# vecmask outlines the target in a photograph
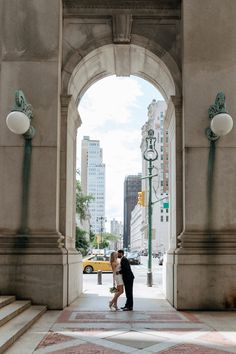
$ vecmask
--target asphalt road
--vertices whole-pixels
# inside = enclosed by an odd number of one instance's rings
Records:
[[[134,286],[134,290],[137,292],[142,291],[146,293],[147,291],[147,270],[148,256],[141,256],[142,261],[140,265],[131,265],[132,270],[135,276]],[[163,280],[162,282],[163,270],[163,266],[158,265],[158,258],[152,258],[152,274],[153,282],[152,286],[153,290],[158,291],[159,294],[162,294],[162,288]],[[91,289],[96,290],[99,282],[99,278],[97,273],[93,273],[91,274],[83,274],[83,288],[87,293]],[[112,286],[113,279],[111,272],[102,272],[102,284],[99,285],[104,285],[107,289]]]

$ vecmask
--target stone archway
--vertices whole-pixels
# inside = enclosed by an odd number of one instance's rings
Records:
[[[168,271],[175,282],[167,286],[170,290],[167,296],[177,309],[216,309],[235,308],[236,230],[235,203],[235,130],[217,142],[214,169],[214,190],[211,210],[209,210],[207,176],[209,144],[204,132],[209,123],[207,112],[219,91],[223,91],[227,98],[227,106],[234,118],[236,113],[233,95],[235,91],[235,42],[236,28],[234,18],[236,4],[234,0],[227,0],[228,6],[222,7],[222,1],[215,0],[213,9],[211,0],[68,0],[14,1],[2,0],[0,4],[0,12],[2,16],[0,36],[0,82],[1,86],[0,105],[1,124],[0,135],[0,160],[1,164],[0,187],[2,208],[0,208],[0,268],[1,294],[15,294],[19,298],[31,298],[35,304],[47,304],[49,308],[59,309],[72,302],[81,290],[81,283],[75,275],[81,268],[81,257],[75,252],[73,237],[74,222],[72,216],[74,211],[73,170],[75,155],[75,132],[80,122],[76,106],[85,89],[99,78],[109,74],[109,68],[118,75],[129,75],[131,71],[155,84],[168,99],[168,112],[167,125],[171,138],[171,157],[175,171],[171,175],[171,187],[176,198],[172,201],[173,211],[176,215],[171,231],[173,243],[169,253]],[[32,143],[33,148],[29,197],[28,234],[21,237],[18,232],[21,210],[22,182],[22,163],[24,152],[22,137],[13,134],[6,128],[5,117],[13,107],[14,93],[17,89],[23,90],[34,111],[36,133]],[[137,58],[136,48],[140,54],[145,68],[146,60],[155,62],[163,69],[167,67],[174,90],[168,90],[156,77],[157,73],[147,66],[144,71],[132,67]],[[103,55],[105,72],[97,71],[90,56],[94,53],[94,60],[98,62],[100,48],[115,51],[117,55]],[[84,82],[77,80],[79,87],[73,87],[72,76],[83,62],[84,70],[89,63],[88,77],[84,76]],[[119,60],[119,52],[126,58],[135,58],[135,61]],[[212,224],[208,222],[209,212],[212,217]],[[215,16],[218,12],[217,23],[215,27]],[[184,94],[182,99],[182,80]]]
[[[169,69],[163,61],[147,49],[134,44],[108,44],[91,51],[76,64],[77,53],[73,55],[68,61],[62,74],[63,79],[62,86],[65,94],[62,97],[62,103],[63,107],[69,106],[62,111],[68,116],[62,121],[67,123],[62,130],[67,130],[67,146],[63,150],[68,152],[63,154],[64,163],[67,167],[63,174],[66,175],[66,186],[64,179],[61,186],[66,189],[66,196],[73,196],[75,181],[75,164],[76,138],[74,133],[71,140],[71,132],[75,131],[77,126],[74,122],[78,121],[78,112],[77,108],[80,100],[87,89],[96,81],[110,75],[124,76],[135,75],[147,80],[155,86],[162,94],[169,106],[168,113],[168,118],[166,121],[166,128],[171,127],[170,155],[173,162],[170,172],[171,178],[172,207],[170,208],[171,220],[171,240],[169,240],[171,252],[167,269],[167,298],[173,305],[173,258],[172,254],[176,247],[176,189],[182,189],[181,181],[176,188],[176,159],[179,172],[182,167],[181,154],[176,158],[176,124],[175,105],[177,105],[178,117],[178,121],[181,121],[181,100],[176,98],[180,96],[180,73],[172,58],[166,54],[166,60],[175,72],[176,83],[174,80]],[[67,210],[65,224],[64,235],[72,235],[74,231],[71,228],[71,221],[75,215],[74,210],[71,206],[71,198],[66,198],[63,211]],[[178,200],[180,214],[182,200]],[[71,73],[68,77],[68,68]],[[180,138],[181,140],[181,132],[179,129]],[[65,243],[69,244],[68,238]],[[73,237],[70,241],[74,242]]]
[[[18,233],[21,194],[22,190],[21,166],[24,152],[22,137],[12,135],[3,123],[1,129],[1,144],[2,160],[5,167],[1,177],[3,207],[0,213],[0,247],[1,261],[0,274],[2,294],[15,293],[18,298],[31,298],[35,304],[45,304],[52,309],[62,308],[73,301],[82,291],[82,280],[76,275],[81,272],[81,257],[75,249],[75,170],[76,130],[80,123],[77,108],[80,98],[88,87],[97,80],[107,75],[137,75],[155,85],[170,104],[170,122],[175,137],[175,110],[181,115],[181,110],[171,109],[176,105],[180,107],[178,99],[181,95],[181,60],[180,27],[181,15],[180,0],[111,1],[79,0],[64,0],[40,1],[40,7],[36,0],[22,5],[23,0],[16,3],[5,1],[1,3],[0,10],[5,14],[1,34],[1,62],[0,70],[1,89],[0,106],[1,116],[5,117],[11,108],[15,90],[21,88],[34,109],[36,134],[32,143],[33,147],[28,218],[29,234],[22,238]],[[173,240],[181,226],[181,216],[173,218],[178,222],[173,224]],[[17,37],[11,22],[13,18],[17,18]],[[177,191],[181,189],[182,178],[178,182]],[[177,143],[173,139],[173,152]],[[28,33],[24,31],[27,23]],[[182,207],[177,212],[181,215]],[[178,158],[176,164],[178,170]]]

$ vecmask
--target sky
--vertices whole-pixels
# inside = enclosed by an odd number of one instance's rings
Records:
[[[142,159],[140,147],[141,141],[141,129],[147,118],[147,108],[153,99],[159,100],[163,100],[163,98],[157,89],[152,85],[146,81],[136,76],[124,77],[109,76],[96,82],[86,91],[79,104],[78,110],[82,121],[82,125],[77,132],[77,168],[80,168],[81,144],[83,136],[87,135],[93,140],[100,140],[100,146],[103,150],[103,161],[106,166],[106,203],[105,207],[107,220],[106,229],[110,228],[110,220],[115,219],[123,222],[123,196],[124,180],[126,175],[141,173],[141,167]]]

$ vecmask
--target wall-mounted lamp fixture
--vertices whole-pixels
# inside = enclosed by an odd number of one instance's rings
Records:
[[[227,134],[232,130],[233,126],[233,119],[228,113],[226,109],[225,102],[225,96],[223,92],[219,92],[216,97],[215,102],[208,110],[208,114],[210,121],[211,119],[210,127],[206,129],[206,133],[208,138],[211,142],[214,142],[219,139],[219,137],[223,136]]]
[[[6,119],[6,123],[9,130],[16,134],[22,134],[25,140],[24,154],[23,173],[23,189],[22,193],[21,216],[21,223],[20,228],[18,232],[19,235],[28,235],[27,221],[28,213],[28,203],[29,185],[30,171],[30,167],[32,148],[32,139],[35,134],[35,128],[31,125],[31,121],[33,118],[32,106],[29,104],[27,102],[23,92],[21,90],[17,90],[15,94],[15,105],[12,111],[8,115]]]
[[[210,127],[206,129],[206,134],[210,143],[209,149],[208,166],[207,190],[208,210],[208,229],[211,229],[213,224],[213,216],[212,212],[213,208],[213,198],[214,174],[215,168],[214,170],[215,158],[215,143],[220,137],[225,135],[229,133],[233,127],[233,119],[228,113],[226,109],[225,102],[225,96],[223,92],[219,92],[216,97],[214,104],[209,107],[208,112],[209,119],[211,120]]]
[[[6,119],[6,123],[8,127],[13,133],[18,134],[24,134],[25,139],[32,139],[35,133],[35,128],[31,125],[31,121],[33,118],[32,106],[29,104],[27,102],[23,92],[21,90],[17,90],[15,94],[15,105],[13,109],[8,115]]]

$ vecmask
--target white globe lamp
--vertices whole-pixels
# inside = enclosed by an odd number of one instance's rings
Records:
[[[26,114],[22,112],[18,111],[13,111],[9,113],[6,119],[6,123],[9,130],[16,134],[24,134],[29,130],[30,126],[30,120]]]
[[[221,113],[214,116],[211,121],[211,129],[215,135],[219,136],[223,136],[227,134],[232,130],[233,126],[233,120],[231,116],[229,114],[225,113]]]

